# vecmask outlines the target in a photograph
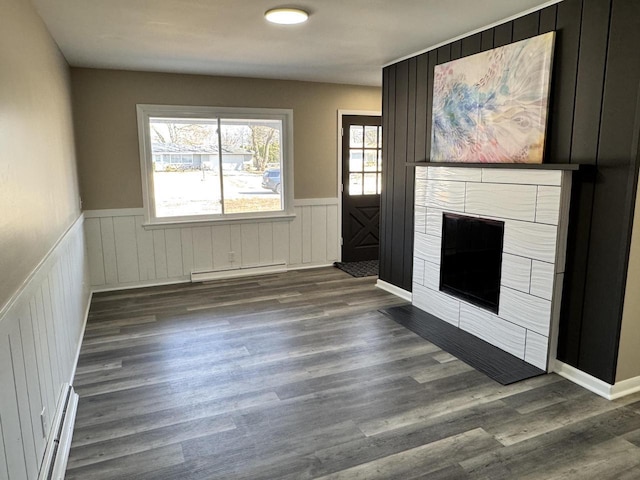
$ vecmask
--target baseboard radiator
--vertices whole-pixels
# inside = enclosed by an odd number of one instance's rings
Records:
[[[263,265],[259,266],[231,269],[197,272],[191,272],[191,283],[200,282],[213,280],[234,278],[247,276],[273,274],[274,273],[282,273],[287,271],[287,267],[286,263],[277,263],[275,264]]]
[[[71,445],[74,426],[79,396],[74,391],[73,387],[69,384],[65,384],[61,398],[60,406],[57,410],[49,440],[48,440],[38,480],[64,480],[65,473],[69,452]]]

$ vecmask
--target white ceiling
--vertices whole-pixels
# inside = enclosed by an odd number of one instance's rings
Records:
[[[298,6],[310,12],[309,21],[304,25],[282,26],[269,24],[262,16],[267,9],[283,5],[276,0],[32,0],[70,65],[85,67],[272,78],[370,85],[381,85],[381,66],[394,60],[546,3],[539,0],[300,0],[286,6]]]

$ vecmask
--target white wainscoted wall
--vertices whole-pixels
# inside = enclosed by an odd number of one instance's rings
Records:
[[[258,222],[232,223],[209,226],[168,227],[144,229],[143,209],[129,209],[85,211],[85,229],[92,287],[94,291],[188,281],[192,272],[200,272],[246,268],[285,263],[289,269],[328,265],[339,259],[338,198],[294,200],[295,218],[291,220],[267,220]],[[233,251],[233,261],[228,253]]]
[[[83,229],[83,216],[80,216],[32,273],[20,290],[0,312],[0,478],[23,479],[37,479],[47,440],[52,435],[54,415],[61,400],[64,385],[72,381],[90,298]],[[44,425],[40,420],[44,409]]]
[[[413,304],[418,307],[546,371],[555,357],[557,329],[563,284],[572,172],[559,170],[447,167],[426,167],[416,167],[414,268],[413,273]],[[504,231],[499,310],[497,315],[439,291],[442,224],[443,212],[447,212],[504,221]]]

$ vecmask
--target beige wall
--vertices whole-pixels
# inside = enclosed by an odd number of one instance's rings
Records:
[[[381,92],[379,88],[291,81],[104,70],[72,68],[71,72],[81,191],[84,209],[130,208],[143,206],[135,104],[142,103],[152,104],[287,108],[294,110],[294,170],[296,198],[323,198],[337,196],[337,109],[380,111],[381,107]]]
[[[73,138],[68,66],[31,4],[28,0],[3,0],[0,19],[0,308],[5,305],[31,272],[80,213]]]
[[[616,378],[616,382],[640,376],[640,187],[636,197],[636,202],[629,262],[622,321],[621,333]]]

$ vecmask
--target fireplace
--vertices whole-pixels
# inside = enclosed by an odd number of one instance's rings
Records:
[[[440,281],[440,290],[451,295],[497,314],[498,313],[502,256],[504,229],[504,222],[443,212]]]
[[[484,166],[428,164],[416,166],[413,281],[412,288],[412,302],[414,306],[511,354],[543,370],[548,370],[556,355],[557,333],[564,275],[566,241],[572,174],[570,167],[541,165],[527,168],[507,168],[489,165]]]

